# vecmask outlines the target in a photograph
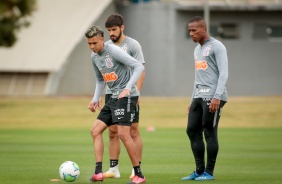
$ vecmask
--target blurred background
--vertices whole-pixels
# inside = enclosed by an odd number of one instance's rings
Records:
[[[282,61],[282,0],[130,0],[58,0],[54,1],[46,0],[0,0],[0,96],[61,96],[68,95],[77,96],[93,94],[95,87],[95,77],[90,58],[91,52],[84,37],[84,32],[93,24],[98,25],[105,30],[106,40],[109,39],[104,23],[107,17],[113,13],[122,14],[125,20],[125,34],[139,41],[143,49],[146,65],[146,77],[141,96],[191,96],[194,77],[194,68],[193,51],[196,45],[189,37],[187,29],[187,23],[190,18],[198,15],[206,18],[209,26],[210,35],[220,40],[227,47],[229,62],[229,77],[227,85],[227,89],[230,96],[249,96],[282,95]]]

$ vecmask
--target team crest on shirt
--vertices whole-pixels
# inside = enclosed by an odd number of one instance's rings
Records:
[[[105,61],[107,69],[108,68],[112,68],[113,67],[112,58],[106,58]]]
[[[203,56],[209,56],[210,51],[211,49],[211,45],[207,46],[203,51]]]
[[[128,48],[127,45],[127,43],[124,43],[121,48],[126,52]]]

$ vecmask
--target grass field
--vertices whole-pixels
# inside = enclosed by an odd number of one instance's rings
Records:
[[[89,112],[87,106],[90,97],[63,97],[59,98],[0,98],[0,184],[39,184],[66,183],[63,181],[50,183],[49,179],[58,178],[58,168],[64,161],[69,160],[75,161],[80,166],[81,176],[73,183],[82,184],[90,183],[88,179],[94,171],[94,161],[92,141],[89,131],[91,125],[97,115]],[[233,184],[250,183],[254,184],[265,183],[282,183],[282,148],[281,144],[282,136],[282,97],[231,97],[224,109],[220,123],[219,134],[220,150],[215,171],[216,180],[203,183],[228,183]],[[163,98],[143,97],[141,107],[141,130],[144,146],[142,165],[143,172],[147,178],[147,183],[162,184],[194,183],[197,181],[181,181],[180,178],[191,173],[195,168],[189,142],[185,132],[187,117],[186,110],[189,99],[183,98]],[[119,166],[122,178],[118,179],[106,179],[104,183],[118,184],[129,182],[128,177],[131,171],[131,165],[124,147],[121,154]],[[109,166],[108,150],[106,146],[103,166],[104,172]],[[150,132],[146,131],[146,126],[155,126],[156,132]],[[103,137],[107,146],[108,139],[106,131]]]

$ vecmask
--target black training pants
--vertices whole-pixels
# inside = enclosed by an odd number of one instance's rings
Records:
[[[196,173],[200,174],[205,171],[212,175],[213,175],[213,172],[219,148],[217,132],[218,128],[218,124],[220,117],[222,108],[226,102],[221,100],[220,105],[220,109],[214,113],[209,112],[209,106],[211,102],[212,98],[194,98],[191,104],[188,117],[188,122],[186,131],[188,136],[190,140],[191,146],[195,160],[196,164]],[[205,158],[204,160],[205,152],[205,147],[203,137],[203,132],[204,134],[206,143],[207,155],[207,164],[205,167]]]

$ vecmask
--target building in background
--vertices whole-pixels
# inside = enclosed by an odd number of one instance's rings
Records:
[[[85,30],[92,24],[96,24],[104,28],[104,21],[108,15],[118,12],[125,17],[125,33],[139,41],[142,46],[146,63],[146,78],[142,92],[142,96],[186,96],[192,93],[191,87],[194,80],[194,73],[193,50],[195,45],[189,37],[187,29],[187,20],[196,15],[204,16],[204,0],[148,0],[142,1],[118,0],[114,1],[108,0],[58,0],[54,1],[44,0],[38,0],[38,9],[33,16],[33,21],[30,27],[21,31],[19,35],[19,40],[13,48],[0,48],[0,95],[92,95],[95,84],[95,78],[90,60],[90,51],[84,37]],[[282,41],[282,0],[209,0],[210,18],[210,26],[209,31],[211,35],[221,40],[228,49],[229,63],[229,79],[227,84],[229,95],[233,96],[268,95],[282,95],[282,90],[281,55]]]
[[[227,85],[229,95],[233,96],[268,95],[282,95],[282,71],[281,53],[282,43],[282,0],[209,0],[210,18],[210,26],[209,31],[211,35],[222,41],[227,48],[229,60],[229,77]],[[185,96],[192,94],[192,86],[194,79],[194,69],[193,52],[195,45],[189,36],[187,29],[187,23],[190,18],[197,15],[204,16],[205,0],[165,0],[145,2],[139,0],[139,3],[129,3],[123,0],[117,11],[123,14],[125,19],[126,33],[139,41],[142,46],[146,62],[146,79],[142,91],[142,95]]]
[[[14,47],[10,48],[0,48],[0,95],[88,95],[93,92],[95,81],[90,56],[91,52],[86,42],[84,34],[88,27],[93,24],[103,25],[108,15],[116,11],[112,0],[58,0],[54,1],[46,0],[37,0],[37,8],[32,17],[32,23],[28,28],[21,30],[18,35],[18,40]]]

